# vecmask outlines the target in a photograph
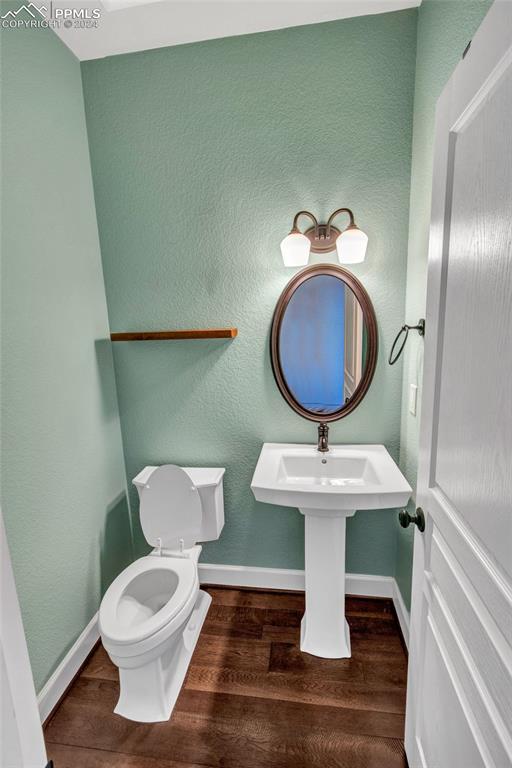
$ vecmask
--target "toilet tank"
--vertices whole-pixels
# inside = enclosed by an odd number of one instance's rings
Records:
[[[202,505],[202,522],[197,541],[202,542],[218,539],[224,525],[224,512],[223,479],[225,468],[197,468],[183,467],[198,490]],[[131,481],[136,486],[140,497],[141,490],[147,483],[156,466],[147,466]]]
[[[225,468],[195,468],[183,467],[192,480],[199,492],[202,504],[203,513],[201,530],[197,542],[203,542],[218,539],[224,525],[224,512],[223,479]]]

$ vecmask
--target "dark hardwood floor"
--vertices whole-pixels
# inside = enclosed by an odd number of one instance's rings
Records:
[[[240,590],[208,587],[213,601],[194,654],[185,683],[169,723],[138,724],[112,714],[118,695],[118,673],[101,647],[97,647],[45,728],[48,757],[60,768],[406,768],[403,740],[407,661],[391,601],[348,597],[346,609],[352,637],[352,659],[327,661],[299,652],[299,628],[304,606],[303,594]]]

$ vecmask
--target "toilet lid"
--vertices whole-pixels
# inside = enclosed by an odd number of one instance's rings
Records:
[[[182,539],[185,549],[196,545],[202,519],[202,506],[198,490],[187,473],[180,467],[173,465],[162,465],[153,471],[146,484],[141,490],[140,511],[140,520],[142,529],[147,542],[154,547],[158,546],[160,537],[162,548],[178,550]]]

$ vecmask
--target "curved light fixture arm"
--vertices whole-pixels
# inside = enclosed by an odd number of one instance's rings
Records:
[[[320,222],[309,210],[300,210],[294,216],[291,230],[281,243],[281,248],[284,264],[288,266],[302,266],[307,264],[310,253],[323,255],[337,250],[340,263],[357,263],[364,260],[368,238],[364,232],[360,231],[355,222],[354,214],[350,208],[340,207],[331,214],[326,223]],[[348,217],[350,223],[342,230],[333,224],[334,218],[343,213]],[[302,232],[299,228],[299,218],[305,215],[313,223]],[[307,242],[305,238],[310,241],[309,250]],[[340,249],[344,250],[340,256]],[[300,234],[302,238],[296,236]]]
[[[313,214],[306,210],[302,210],[295,214],[293,221],[292,228],[291,232],[298,232],[300,231],[298,227],[298,218],[304,215],[309,217],[313,222],[316,230],[318,230],[318,221]]]
[[[333,221],[336,216],[342,213],[348,214],[350,220],[348,227],[355,227],[355,221],[353,213],[351,209],[344,207],[342,207],[333,212],[330,216],[327,222],[326,227],[326,232],[328,237],[330,234],[330,227]]]

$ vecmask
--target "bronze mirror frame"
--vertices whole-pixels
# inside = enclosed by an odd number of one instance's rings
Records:
[[[360,403],[366,394],[373,378],[376,366],[378,353],[378,336],[376,315],[369,295],[359,280],[349,271],[339,266],[328,264],[317,264],[303,269],[290,280],[283,290],[274,310],[270,338],[270,353],[272,367],[275,379],[282,396],[291,408],[302,417],[314,422],[323,423],[336,421],[350,414]],[[367,331],[367,358],[365,368],[360,383],[350,401],[341,408],[331,414],[316,414],[306,409],[297,401],[288,387],[280,363],[279,339],[282,321],[288,305],[295,292],[305,281],[320,275],[332,276],[343,281],[354,293],[361,307]]]

